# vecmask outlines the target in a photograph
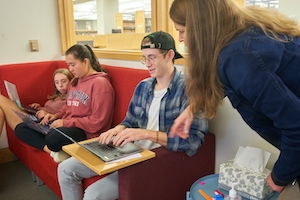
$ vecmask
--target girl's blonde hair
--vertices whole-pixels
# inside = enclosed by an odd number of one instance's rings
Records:
[[[186,38],[185,43],[189,50],[189,57],[186,68],[188,76],[186,83],[186,90],[189,98],[191,109],[193,113],[200,112],[205,113],[206,118],[212,118],[215,114],[218,106],[222,101],[224,97],[224,90],[219,78],[217,66],[218,55],[223,47],[234,37],[240,34],[248,28],[255,26],[261,28],[268,37],[284,42],[287,42],[294,37],[300,36],[300,32],[299,25],[293,20],[281,14],[275,10],[268,9],[255,6],[239,7],[231,0],[174,0],[169,13],[172,20],[179,25],[185,26],[186,30]],[[283,35],[285,39],[280,39],[278,35]]]
[[[60,68],[56,70],[53,74],[53,80],[55,76],[55,75],[59,73],[65,75],[68,79],[71,83],[71,81],[74,77],[73,75],[68,69],[64,68]],[[61,99],[64,100],[66,99],[66,95],[68,94],[61,94],[58,90],[55,85],[55,81],[54,83],[54,90],[53,94],[48,96],[49,101],[50,100],[53,100],[59,96],[61,96]]]

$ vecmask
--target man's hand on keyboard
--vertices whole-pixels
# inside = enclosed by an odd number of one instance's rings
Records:
[[[113,144],[116,146],[120,146],[123,147],[126,143],[140,140],[147,139],[148,139],[149,134],[148,133],[152,131],[150,130],[134,128],[126,128],[118,134],[117,134],[113,140]]]
[[[125,126],[121,125],[119,125],[105,132],[101,133],[98,139],[100,144],[107,144],[112,141],[113,137],[117,135],[122,132],[125,128]]]

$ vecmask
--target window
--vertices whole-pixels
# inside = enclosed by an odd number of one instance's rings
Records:
[[[99,34],[122,33],[147,33],[151,31],[151,0],[105,0],[100,2],[96,0],[73,0],[73,5],[76,35],[88,35]]]
[[[57,0],[58,4],[59,14],[59,20],[60,26],[62,54],[64,55],[65,52],[68,48],[76,43],[75,26],[74,14],[73,1],[71,0]],[[168,19],[168,11],[171,4],[174,0],[151,0],[151,32],[158,30],[162,30],[168,32],[173,35],[176,40],[177,34],[175,30],[174,31],[174,26],[172,22]],[[105,49],[94,49],[97,56],[103,58],[115,59],[128,60],[134,60],[138,61],[141,55],[140,50],[113,49],[107,48]],[[92,27],[92,22],[90,25],[85,24],[86,27]],[[110,34],[113,35],[118,35],[116,34]]]
[[[246,5],[258,5],[258,6],[271,8],[278,9],[279,4],[279,0],[246,0]]]

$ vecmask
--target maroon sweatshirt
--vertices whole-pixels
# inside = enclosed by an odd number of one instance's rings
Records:
[[[63,108],[59,110],[56,114],[63,120],[63,127],[76,127],[84,130],[88,139],[96,137],[101,133],[111,128],[111,126],[114,110],[115,93],[110,81],[109,75],[102,72],[97,72],[99,73],[92,74],[78,80],[77,86],[69,85],[67,98],[66,103]]]
[[[40,107],[40,110],[45,110],[46,112],[54,114],[55,113],[65,105],[66,101],[67,100],[63,100],[62,101],[61,96],[56,97],[54,100],[49,100],[45,103],[43,107]]]

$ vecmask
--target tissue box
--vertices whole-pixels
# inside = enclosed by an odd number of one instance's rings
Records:
[[[267,199],[273,194],[273,190],[270,187],[267,182],[267,176],[271,171],[268,169],[266,169],[261,173],[242,168],[234,163],[232,159],[229,161],[221,164],[220,167],[219,172],[218,187],[225,190],[229,191],[232,187],[232,183],[236,183],[235,189],[239,195],[248,199],[259,200]]]

